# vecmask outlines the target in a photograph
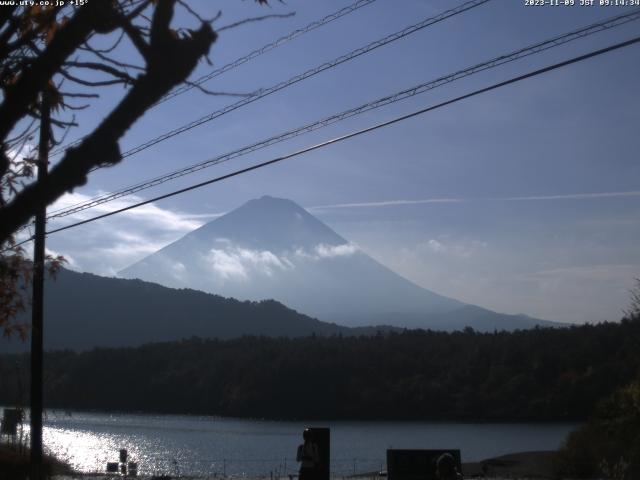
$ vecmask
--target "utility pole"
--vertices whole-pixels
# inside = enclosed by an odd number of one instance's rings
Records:
[[[42,441],[43,413],[43,310],[45,247],[46,204],[43,200],[35,216],[35,234],[33,268],[31,348],[30,425],[30,432],[31,448],[30,452],[31,472],[31,480],[41,480],[43,476],[43,445]],[[48,161],[50,134],[50,98],[46,87],[41,94],[41,116],[38,155],[38,166],[37,181],[40,185],[45,182],[48,174]]]

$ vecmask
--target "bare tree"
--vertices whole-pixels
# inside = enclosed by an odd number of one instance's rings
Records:
[[[0,260],[0,329],[8,336],[16,326],[9,324],[14,315],[25,307],[24,292],[29,284],[31,265],[14,239],[17,229],[28,222],[39,208],[52,203],[65,193],[86,183],[89,172],[96,167],[114,165],[122,160],[118,142],[131,126],[154,104],[175,87],[186,81],[200,60],[207,58],[211,46],[217,38],[212,19],[204,19],[183,0],[90,0],[77,7],[74,2],[53,2],[48,6],[4,6],[0,8],[0,87],[3,93],[0,108]],[[124,87],[123,97],[94,129],[77,144],[65,151],[44,182],[33,182],[32,177],[37,164],[31,141],[39,126],[41,96],[45,91],[54,113],[49,134],[50,146],[59,144],[68,130],[76,125],[73,111],[89,108],[91,99],[98,97],[98,89],[115,85]],[[171,26],[176,8],[182,8],[196,21],[196,29]],[[124,48],[133,48],[139,58],[138,62],[116,55]],[[49,257],[51,270],[55,272],[62,259]],[[265,5],[268,0],[254,0]]]
[[[635,282],[635,286],[630,292],[631,300],[630,305],[627,310],[624,311],[625,315],[632,319],[640,318],[640,278],[637,278]]]

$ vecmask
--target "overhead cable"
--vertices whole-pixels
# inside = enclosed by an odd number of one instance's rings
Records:
[[[284,36],[257,49],[197,79],[170,92],[160,99],[154,106],[158,105],[166,101],[190,90],[208,81],[250,61],[295,39],[309,32],[334,21],[376,1],[377,0],[358,0],[351,4],[318,20],[314,21],[303,27],[297,29]],[[83,137],[55,149],[51,153],[52,156],[58,155],[67,149],[80,143],[86,137]]]
[[[406,37],[423,29],[486,3],[492,0],[470,0],[452,9],[447,10],[433,17],[428,18],[394,33],[354,50],[331,61],[324,63],[270,87],[261,89],[251,95],[202,117],[167,132],[132,148],[122,153],[121,158],[125,158],[136,154],[168,139],[186,132],[265,97],[312,77],[320,73],[338,66],[383,46]],[[102,167],[95,167],[90,171],[94,171]]]
[[[52,234],[86,224],[164,199],[184,193],[271,165],[296,157],[306,153],[362,135],[444,107],[478,95],[546,73],[570,65],[639,43],[640,36],[625,41],[545,67],[509,79],[474,91],[469,93],[392,119],[372,126],[313,145],[282,156],[211,179],[122,208],[78,222],[48,231],[47,234]],[[20,242],[25,243],[31,239]]]
[[[161,103],[175,97],[209,81],[216,77],[276,48],[308,32],[316,29],[339,18],[355,11],[360,8],[372,3],[376,0],[359,0],[354,3],[317,21],[311,23],[304,27],[298,29],[248,54],[213,71],[206,75],[202,76],[195,80],[178,88],[164,96],[157,104]]]
[[[531,55],[536,54],[601,31],[616,27],[640,18],[640,9],[630,13],[613,17],[520,49],[499,56],[492,59],[378,99],[294,129],[178,170],[124,188],[53,212],[48,216],[48,220],[64,217],[113,200],[145,190],[175,179],[230,160],[319,129],[378,108],[409,98],[463,78]]]

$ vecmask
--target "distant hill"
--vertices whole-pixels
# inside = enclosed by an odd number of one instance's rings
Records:
[[[225,339],[251,335],[299,337],[313,335],[351,334],[350,329],[323,322],[298,313],[273,300],[257,302],[240,301],[189,289],[173,289],[144,281],[102,277],[86,273],[79,273],[63,269],[55,281],[48,280],[45,287],[45,349],[86,349],[98,346],[135,346],[150,342],[171,341],[194,336]],[[14,352],[28,350],[28,343],[22,343],[16,338],[0,341],[0,352]]]
[[[288,338],[246,337],[228,340],[193,339],[152,344],[133,348],[99,349],[78,353],[67,351],[51,352],[45,356],[45,403],[51,408],[147,412],[283,419],[366,419],[484,421],[583,421],[600,400],[637,377],[640,367],[640,316],[619,322],[564,328],[544,328],[510,332],[480,333],[468,329],[462,332],[427,332],[418,330],[362,336]],[[28,355],[0,355],[0,405],[12,404],[22,397],[20,385],[29,385]]]
[[[124,278],[137,278],[173,287],[187,287],[235,298],[253,300],[274,299],[298,311],[319,319],[351,327],[389,324],[393,327],[450,330],[462,329],[467,326],[484,331],[521,329],[553,323],[521,315],[506,315],[461,302],[419,287],[376,261],[291,200],[281,199],[266,196],[248,202],[229,213],[207,224],[118,273]]]

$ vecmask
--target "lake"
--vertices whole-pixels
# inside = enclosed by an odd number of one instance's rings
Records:
[[[107,461],[117,461],[119,448],[127,448],[131,461],[138,461],[141,474],[160,474],[250,476],[274,476],[297,472],[295,453],[305,426],[329,427],[331,431],[331,449],[332,475],[342,475],[379,470],[384,467],[386,448],[460,448],[464,462],[475,461],[503,454],[520,451],[557,449],[575,424],[482,424],[411,422],[353,421],[317,422],[275,421],[193,416],[68,412],[53,410],[46,413],[44,436],[45,448],[82,472],[103,472]]]

